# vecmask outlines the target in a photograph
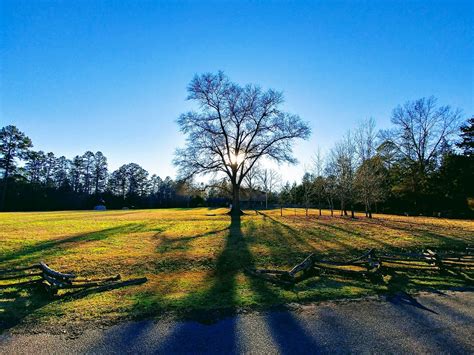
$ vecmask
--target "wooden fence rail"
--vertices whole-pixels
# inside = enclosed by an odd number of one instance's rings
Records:
[[[344,261],[339,261],[320,259],[314,254],[310,255],[301,262],[288,271],[268,269],[245,269],[246,273],[283,286],[291,286],[313,275],[325,273],[368,277],[371,280],[378,280],[391,269],[395,269],[392,265],[397,265],[406,269],[410,267],[415,267],[421,270],[433,269],[441,272],[445,272],[452,268],[459,268],[469,270],[474,269],[474,259],[472,255],[473,248],[466,248],[465,251],[451,251],[438,253],[428,248],[419,253],[409,252],[387,253],[378,253],[375,249],[371,249],[364,253],[360,256],[350,260]]]
[[[79,278],[73,273],[64,273],[53,269],[43,262],[24,267],[0,270],[0,281],[9,280],[19,280],[15,283],[0,284],[0,288],[27,286],[35,284],[43,284],[45,288],[50,295],[57,295],[59,290],[64,289],[87,289],[94,288],[100,291],[124,286],[140,284],[147,281],[146,277],[121,281],[121,277],[119,274],[114,276],[101,278]]]

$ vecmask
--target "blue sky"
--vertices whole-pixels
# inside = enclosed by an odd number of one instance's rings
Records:
[[[108,158],[111,169],[133,161],[161,176],[176,175],[171,162],[175,148],[185,142],[174,120],[193,105],[186,101],[186,87],[195,73],[223,71],[239,84],[252,83],[284,91],[286,99],[285,109],[310,122],[313,132],[311,140],[297,144],[295,152],[301,163],[298,167],[282,168],[287,179],[299,177],[319,145],[325,151],[349,129],[368,117],[375,117],[379,128],[388,128],[391,110],[399,103],[435,94],[439,102],[463,109],[466,118],[474,114],[473,68],[474,8],[470,1],[227,1],[19,1],[1,0],[1,78],[0,125],[15,124],[32,138],[35,148],[71,157],[89,150],[101,150]]]

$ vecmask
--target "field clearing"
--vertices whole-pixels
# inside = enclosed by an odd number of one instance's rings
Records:
[[[111,321],[158,316],[169,312],[184,316],[203,311],[264,307],[293,302],[302,302],[362,296],[390,292],[395,289],[412,290],[430,288],[465,287],[465,280],[436,273],[415,273],[402,283],[373,284],[359,279],[344,278],[340,276],[314,277],[296,285],[294,289],[284,289],[245,275],[242,270],[246,267],[288,269],[311,253],[330,258],[348,259],[370,248],[387,251],[405,249],[412,250],[428,247],[439,249],[458,249],[474,243],[474,221],[383,215],[375,215],[371,220],[359,215],[357,219],[330,217],[328,210],[318,219],[316,210],[310,210],[310,216],[306,219],[304,210],[285,209],[283,218],[278,210],[263,211],[261,216],[249,210],[239,223],[232,223],[225,209],[191,209],[141,210],[96,212],[85,211],[18,213],[0,213],[0,268],[20,267],[43,261],[55,269],[74,272],[81,276],[107,276],[119,273],[125,278],[146,276],[149,281],[143,285],[127,287],[100,293],[92,293],[81,298],[50,299],[36,287],[28,288],[5,287],[8,281],[0,281],[0,331],[22,323],[31,324],[59,325],[87,321]]]

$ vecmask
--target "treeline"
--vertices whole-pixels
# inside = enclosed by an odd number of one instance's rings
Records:
[[[354,210],[363,210],[369,218],[375,212],[450,217],[473,217],[474,199],[474,118],[470,119],[460,127],[460,112],[452,110],[449,106],[437,107],[435,98],[428,98],[406,103],[396,108],[392,115],[393,129],[382,131],[376,131],[374,119],[368,120],[353,132],[349,132],[324,157],[318,152],[314,160],[314,167],[304,175],[301,183],[291,185],[287,183],[281,188],[278,200],[280,205],[296,205],[308,207],[327,208],[332,211],[337,210],[342,215],[354,215]]]
[[[308,169],[300,183],[283,183],[278,172],[255,165],[245,177],[240,194],[243,208],[261,208],[280,206],[294,206],[329,209],[343,215],[354,215],[355,211],[364,211],[369,218],[374,212],[451,217],[473,217],[474,197],[474,117],[462,124],[460,112],[445,106],[438,106],[432,97],[408,102],[392,111],[392,129],[377,131],[374,119],[367,120],[354,131],[349,132],[324,155],[319,152],[315,155],[313,166]],[[227,206],[232,200],[232,187],[227,179],[211,181],[206,186],[151,175],[136,163],[125,164],[111,173],[108,169],[107,158],[100,152],[88,152],[70,159],[65,157],[33,150],[32,140],[14,126],[6,126],[0,130],[0,172],[4,172],[0,208],[11,211],[79,209],[90,209],[97,205],[105,204],[108,209],[213,206]]]
[[[108,208],[141,208],[186,207],[202,205],[202,200],[191,184],[174,181],[169,177],[162,179],[156,175],[151,175],[138,164],[132,163],[123,165],[113,172],[109,172],[107,159],[101,151],[95,152],[88,151],[71,159],[62,156],[58,157],[52,152],[34,151],[31,139],[14,126],[6,126],[0,130],[0,167],[3,172],[2,198],[1,203],[3,210],[15,211],[76,209],[91,209],[98,205],[104,205]],[[21,167],[19,161],[23,162]]]

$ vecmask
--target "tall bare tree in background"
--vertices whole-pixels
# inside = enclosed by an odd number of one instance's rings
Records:
[[[305,213],[306,217],[308,217],[308,213],[311,201],[314,195],[314,175],[306,171],[303,176],[302,180],[302,184],[301,184],[303,196],[303,201],[305,209]]]
[[[316,198],[320,217],[322,214],[322,208],[321,204],[324,197],[325,192],[325,188],[326,182],[324,176],[324,161],[319,148],[318,148],[315,155],[313,159],[314,171],[314,195]]]
[[[356,164],[356,151],[353,138],[349,131],[342,140],[336,143],[336,144],[329,154],[331,174],[335,177],[338,197],[340,202],[341,215],[347,216],[347,210],[349,206],[351,210],[351,217],[354,218],[355,187],[354,183]]]
[[[298,116],[281,111],[280,107],[283,102],[283,94],[273,90],[262,91],[258,86],[248,85],[242,87],[232,82],[221,72],[216,74],[206,74],[195,76],[188,87],[188,99],[196,101],[199,106],[199,112],[192,111],[179,116],[178,123],[181,130],[186,136],[186,146],[182,149],[177,149],[174,161],[181,179],[186,179],[195,175],[216,174],[227,176],[232,185],[233,195],[232,215],[240,215],[240,187],[245,176],[260,159],[265,158],[279,162],[295,163],[296,161],[292,153],[292,144],[296,138],[307,139],[311,133],[307,123],[303,122]]]
[[[361,124],[355,132],[354,137],[356,151],[359,162],[359,166],[355,175],[355,186],[359,202],[364,203],[366,217],[372,218],[372,209],[375,204],[383,200],[385,190],[383,185],[385,178],[384,168],[382,160],[377,154],[376,148],[377,146],[377,137],[375,120],[371,118]]]
[[[461,116],[461,110],[454,110],[449,106],[437,106],[437,98],[430,97],[407,102],[402,106],[397,107],[393,110],[391,121],[396,127],[391,130],[384,131],[381,135],[384,141],[384,145],[395,153],[397,159],[401,161],[407,173],[406,179],[409,183],[410,189],[414,196],[415,209],[419,201],[420,195],[426,187],[428,174],[436,168],[438,164],[444,149],[450,142],[452,137],[458,130]]]
[[[252,167],[245,176],[244,179],[244,184],[248,191],[249,205],[252,206],[254,197],[257,189],[259,186],[259,178],[262,173],[262,171],[258,163]]]
[[[275,170],[271,169],[263,169],[261,172],[259,176],[260,183],[265,193],[265,208],[268,209],[268,200],[269,194],[271,194],[277,186],[280,181],[280,176]]]

